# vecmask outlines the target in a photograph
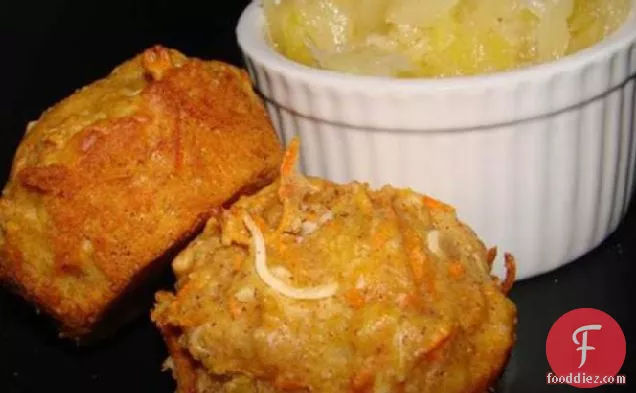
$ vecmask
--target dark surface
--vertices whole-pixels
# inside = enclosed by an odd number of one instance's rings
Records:
[[[0,179],[4,185],[13,153],[27,121],[36,119],[42,110],[86,83],[104,75],[116,65],[146,47],[159,43],[177,48],[190,55],[239,63],[240,57],[235,41],[234,28],[240,12],[247,1],[232,0],[222,3],[209,0],[205,2],[156,0],[131,2],[115,1],[104,3],[66,0],[36,2],[32,1],[0,2]],[[132,392],[169,393],[175,389],[170,375],[159,370],[166,354],[158,334],[146,316],[96,347],[81,349],[58,339],[53,328],[29,306],[0,289],[0,393],[67,392],[97,393]],[[633,299],[636,292],[636,209],[632,208],[621,228],[599,248],[575,263],[549,275],[517,284],[511,294],[519,309],[518,341],[507,370],[500,382],[498,391],[520,393],[577,391],[568,386],[546,386],[545,377],[549,369],[545,354],[545,339],[552,324],[565,312],[580,307],[598,308],[612,315],[623,328],[627,341],[627,358],[621,373],[627,375],[627,386],[611,386],[594,389],[600,392],[636,392],[636,380],[636,353],[632,339],[636,337],[636,320]]]

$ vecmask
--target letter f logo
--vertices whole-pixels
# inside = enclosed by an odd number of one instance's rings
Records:
[[[587,345],[588,340],[588,331],[593,330],[601,330],[602,325],[587,325],[579,328],[575,330],[572,336],[572,341],[577,345],[581,345],[577,349],[577,351],[581,351],[581,362],[578,368],[580,369],[585,364],[587,351],[591,350],[595,350],[596,348]],[[577,338],[578,334],[582,332],[582,343]]]

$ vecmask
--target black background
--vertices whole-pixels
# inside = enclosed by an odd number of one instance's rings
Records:
[[[92,2],[88,0],[26,1],[0,0],[0,179],[3,184],[9,171],[11,158],[27,122],[36,119],[43,110],[81,86],[107,74],[113,67],[147,47],[159,43],[177,48],[189,55],[206,58],[214,58],[240,64],[240,54],[236,44],[234,29],[241,11],[248,2],[244,0],[194,2],[160,0]],[[78,348],[57,338],[54,329],[30,307],[11,295],[0,289],[0,393],[71,392],[91,393],[134,392],[168,393],[175,390],[169,374],[159,371],[166,354],[161,339],[145,316],[110,339],[92,348]],[[627,357],[621,373],[627,376],[627,386],[608,386],[595,389],[600,392],[636,392],[636,379],[636,353],[633,340],[636,336],[636,319],[633,299],[636,292],[636,211],[632,208],[621,228],[600,247],[578,261],[554,273],[517,284],[511,295],[519,307],[518,341],[509,365],[498,386],[498,392],[524,393],[578,391],[568,386],[546,386],[546,374],[549,368],[545,355],[545,339],[552,324],[565,312],[580,307],[599,308],[613,316],[623,328],[627,341]]]

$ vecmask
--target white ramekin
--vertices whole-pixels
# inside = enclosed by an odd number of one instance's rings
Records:
[[[238,40],[249,72],[257,88],[265,98],[271,118],[283,142],[300,135],[302,148],[300,167],[305,173],[339,182],[364,181],[376,187],[386,184],[414,189],[445,201],[455,206],[461,219],[474,229],[486,243],[511,252],[518,258],[519,279],[527,278],[552,270],[577,258],[601,243],[618,225],[625,213],[634,190],[634,170],[636,155],[635,121],[636,15],[632,13],[623,28],[596,46],[555,62],[521,70],[481,76],[440,79],[401,80],[381,77],[357,76],[309,68],[286,59],[270,47],[265,37],[263,9],[255,1],[245,9],[237,29]]]

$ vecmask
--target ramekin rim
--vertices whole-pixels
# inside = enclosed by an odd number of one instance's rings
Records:
[[[345,86],[349,89],[360,88],[367,91],[401,89],[403,93],[427,90],[451,90],[477,88],[502,84],[509,85],[550,78],[574,70],[579,70],[611,55],[636,42],[636,0],[632,0],[632,8],[622,27],[595,45],[557,60],[520,69],[509,70],[477,75],[436,78],[424,78],[402,79],[391,77],[350,74],[342,72],[314,68],[294,61],[279,53],[268,44],[263,33],[263,11],[260,2],[254,0],[243,10],[236,28],[236,34],[239,45],[244,54],[269,69],[294,78],[322,85]]]

